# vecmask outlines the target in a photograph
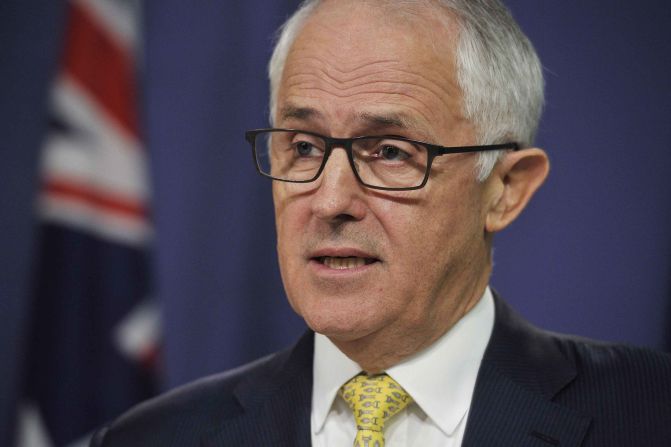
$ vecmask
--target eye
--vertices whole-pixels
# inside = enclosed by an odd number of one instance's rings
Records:
[[[305,141],[295,142],[294,145],[299,156],[306,156],[310,155],[310,154],[313,149],[313,145],[310,143]]]
[[[376,154],[376,157],[386,161],[402,161],[406,160],[411,157],[411,154],[395,144],[385,143],[381,143],[378,147]]]
[[[291,145],[295,153],[295,156],[299,158],[316,157],[321,157],[323,154],[323,144],[319,144],[313,139],[308,136],[301,135],[297,135]]]

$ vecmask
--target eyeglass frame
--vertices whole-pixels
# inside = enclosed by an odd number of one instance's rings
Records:
[[[443,146],[393,135],[382,135],[360,136],[348,138],[338,138],[326,136],[314,132],[297,129],[281,128],[261,128],[245,131],[245,139],[250,143],[257,173],[273,180],[291,183],[311,183],[318,179],[323,171],[334,148],[339,147],[345,150],[353,173],[358,182],[368,188],[389,191],[402,191],[417,190],[423,188],[429,180],[433,159],[438,156],[449,154],[464,153],[473,153],[494,150],[509,150],[516,151],[521,148],[519,144],[515,142],[485,145],[459,146]],[[355,141],[369,139],[383,139],[386,138],[392,139],[422,146],[427,148],[427,165],[423,180],[419,185],[410,187],[388,187],[371,185],[363,181],[356,169],[353,154],[352,146]],[[325,143],[324,153],[321,164],[314,177],[306,180],[291,180],[278,178],[263,172],[256,154],[256,136],[262,133],[271,133],[274,132],[294,132],[321,138]]]

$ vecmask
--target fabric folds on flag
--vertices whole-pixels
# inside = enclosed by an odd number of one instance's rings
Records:
[[[138,14],[133,2],[121,0],[75,0],[70,2],[64,52],[52,90],[50,131],[43,148],[41,172],[42,185],[37,208],[40,221],[40,240],[31,318],[30,341],[23,393],[36,408],[54,446],[68,445],[155,391],[155,363],[160,326],[156,306],[150,298],[149,259],[148,251],[152,233],[149,215],[148,157],[139,133],[136,66],[138,43]]]

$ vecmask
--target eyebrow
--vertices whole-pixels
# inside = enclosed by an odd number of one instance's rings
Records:
[[[359,120],[365,122],[369,128],[382,131],[386,129],[398,129],[404,131],[409,131],[413,133],[412,137],[423,141],[427,141],[433,139],[433,135],[426,127],[421,125],[417,120],[407,114],[394,112],[384,113],[377,113],[363,112],[358,115]]]
[[[402,129],[408,129],[416,127],[412,119],[403,114],[397,113],[377,113],[363,112],[358,115],[359,120],[364,122],[374,127],[394,127]]]
[[[289,104],[282,107],[279,114],[282,120],[290,119],[294,119],[303,121],[307,121],[313,119],[318,119],[323,118],[323,114],[316,109],[309,107],[300,107]]]

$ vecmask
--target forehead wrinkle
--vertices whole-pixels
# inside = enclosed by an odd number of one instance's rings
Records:
[[[340,70],[337,66],[333,65],[328,66],[334,71],[337,71],[343,74],[352,73],[356,72],[364,68],[368,68],[379,65],[395,65],[401,62],[397,59],[381,59],[381,60],[362,62],[358,65],[344,70]],[[356,79],[356,75],[355,77],[349,79]]]
[[[332,95],[341,97],[345,97],[357,94],[359,91],[355,91],[349,94],[345,93],[336,93],[340,91],[344,92],[348,90],[352,90],[362,86],[373,84],[362,79],[368,75],[365,75],[358,79],[361,82],[353,83],[357,80],[348,82],[352,85],[342,85],[348,83],[342,83],[327,77],[321,77],[315,74],[298,74],[288,76],[285,80],[286,89],[296,88],[304,90],[311,90],[318,89],[329,93],[329,87],[333,89]]]
[[[321,68],[317,69],[324,75],[324,77],[339,84],[347,84],[356,82],[368,77],[377,75],[386,71],[382,66],[378,70],[376,65],[392,65],[387,61],[382,61],[378,62],[371,62],[365,63],[349,71],[343,71],[339,70],[335,67],[330,66],[325,68]],[[338,77],[328,71],[339,71],[342,75]],[[368,72],[363,70],[364,68],[369,69],[376,68],[376,70]],[[346,77],[347,73],[351,76]],[[362,73],[356,73],[362,71]]]
[[[346,71],[340,70],[336,67],[326,63],[315,66],[305,72],[289,72],[285,77],[284,82],[288,87],[299,86],[303,77],[310,81],[311,77],[320,82],[324,82],[335,88],[341,89],[357,87],[366,83],[365,79],[371,77],[388,72],[383,68],[388,65],[395,65],[395,61],[377,61],[365,63],[351,70]],[[384,66],[371,72],[356,73],[365,67],[370,69],[379,65]],[[337,71],[343,75],[351,74],[349,77],[341,76],[336,76],[332,71]],[[310,58],[301,58],[304,59],[312,59],[320,62],[319,58],[314,57]],[[310,72],[314,69],[317,73]],[[296,63],[301,62],[299,58]],[[355,81],[362,81],[358,83]]]
[[[428,81],[429,86],[423,85],[423,82],[415,82],[411,79],[406,80],[392,79],[368,80],[372,77],[375,78],[379,73],[363,74],[347,82],[341,82],[330,77],[323,77],[316,73],[306,73],[288,74],[283,83],[286,90],[296,87],[300,89],[310,89],[321,88],[325,90],[325,86],[331,87],[337,90],[353,90],[351,93],[343,95],[348,96],[365,93],[367,89],[362,87],[376,87],[380,89],[376,93],[396,94],[413,90],[419,90],[424,92],[441,100],[441,102],[446,102],[442,97],[451,98],[457,96],[450,91],[449,87],[443,87],[438,83],[427,79],[410,71],[403,71],[404,74],[415,78]],[[381,88],[384,84],[393,87],[387,89]],[[325,74],[320,68],[316,70]],[[398,87],[407,87],[403,90]]]
[[[324,58],[317,56],[308,55],[297,57],[291,62],[295,65],[304,62],[317,62],[316,67],[326,67],[319,69],[327,74],[324,70],[328,69],[331,71],[342,73],[343,75],[361,70],[363,68],[368,66],[383,65],[395,65],[401,62],[399,59],[381,59],[372,61],[362,62],[349,68],[339,68],[338,65],[330,62],[338,59],[339,64],[342,57],[333,51],[328,51],[331,53],[329,58]],[[301,47],[297,47],[296,50],[292,50],[292,54],[295,51],[302,50],[311,51]],[[343,66],[348,62],[351,64],[355,62],[350,60],[345,62]],[[355,78],[345,79],[347,81]]]

